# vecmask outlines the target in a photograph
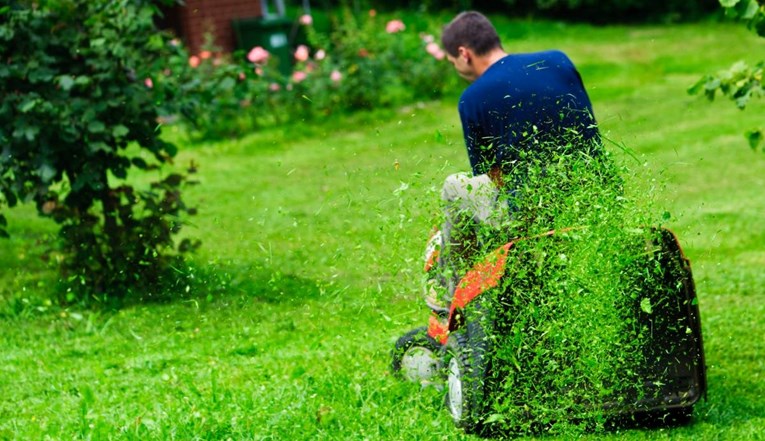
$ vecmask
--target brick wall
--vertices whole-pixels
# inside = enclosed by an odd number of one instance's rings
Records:
[[[191,53],[199,53],[205,41],[205,34],[209,33],[214,36],[215,45],[219,47],[224,51],[232,51],[235,46],[235,39],[231,24],[231,19],[236,19],[257,17],[262,15],[261,4],[260,0],[185,0],[185,6],[177,6],[166,12],[166,21],[187,44]]]

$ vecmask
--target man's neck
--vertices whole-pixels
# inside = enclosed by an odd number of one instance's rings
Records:
[[[479,78],[489,67],[502,58],[504,58],[507,54],[503,49],[497,48],[479,57],[475,57],[473,60],[477,75]]]

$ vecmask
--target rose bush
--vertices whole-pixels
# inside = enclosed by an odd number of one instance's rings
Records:
[[[435,99],[456,86],[457,80],[450,72],[443,52],[433,36],[398,18],[385,18],[372,11],[357,15],[347,9],[340,9],[331,21],[330,32],[318,31],[310,14],[301,15],[298,20],[307,41],[295,46],[292,60],[276,60],[264,47],[253,47],[245,53],[223,54],[210,45],[198,54],[191,54],[178,42],[172,46],[173,55],[154,80],[156,87],[177,88],[173,96],[193,134],[201,138],[216,138],[239,135],[260,127],[310,119],[333,114],[390,106],[403,105],[414,101]],[[293,70],[290,76],[281,75],[275,64],[286,62],[292,63]],[[160,87],[158,79],[167,84]]]

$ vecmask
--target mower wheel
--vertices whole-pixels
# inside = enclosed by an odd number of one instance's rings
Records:
[[[440,357],[443,346],[427,334],[427,327],[419,327],[409,332],[398,339],[392,354],[392,371],[406,380],[426,384],[437,382],[442,370],[442,361]]]
[[[486,389],[485,381],[487,376],[488,361],[487,352],[488,344],[486,336],[479,320],[469,322],[463,329],[451,334],[447,343],[445,360],[447,372],[447,383],[446,406],[449,410],[455,424],[467,433],[480,433],[484,416]]]

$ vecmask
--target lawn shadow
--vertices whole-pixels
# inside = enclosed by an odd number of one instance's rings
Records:
[[[231,297],[248,298],[267,303],[300,303],[318,298],[321,292],[321,282],[297,275],[262,266],[227,264],[200,265],[194,262],[186,262],[183,268],[172,268],[160,284],[155,292],[129,293],[119,307],[129,306],[133,304],[166,303],[177,301],[200,300],[210,301],[214,299]]]

